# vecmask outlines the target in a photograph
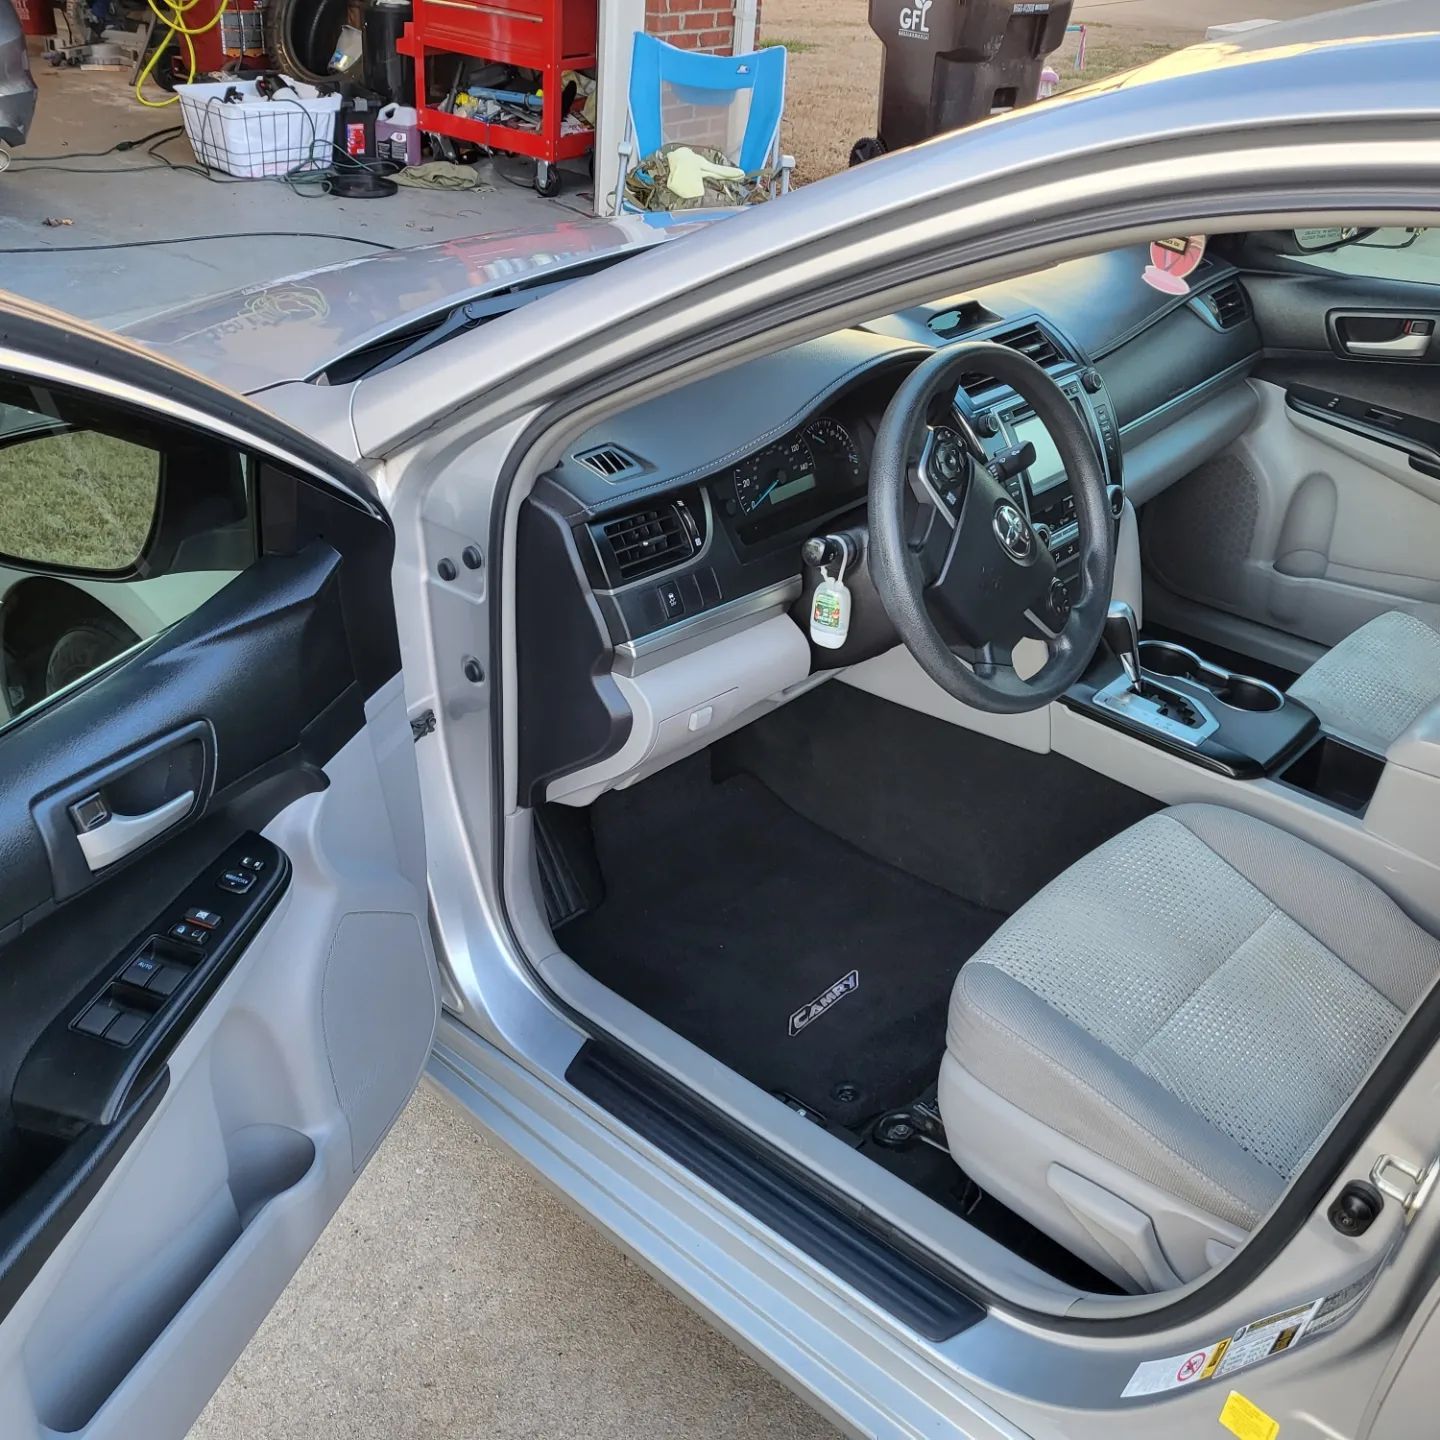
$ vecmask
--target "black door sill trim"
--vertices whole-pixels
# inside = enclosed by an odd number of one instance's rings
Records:
[[[965,1293],[880,1236],[836,1204],[801,1185],[765,1155],[720,1128],[711,1117],[675,1087],[664,1085],[620,1052],[588,1040],[565,1072],[568,1082],[628,1126],[924,1338],[935,1342],[948,1340],[983,1318],[985,1312]]]

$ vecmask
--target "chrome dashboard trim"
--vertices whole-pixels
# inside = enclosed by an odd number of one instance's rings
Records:
[[[686,618],[636,640],[622,642],[615,647],[614,671],[628,677],[642,675],[664,663],[688,655],[708,644],[759,624],[768,619],[786,612],[803,593],[803,579],[797,575],[768,588],[731,600],[695,616]]]

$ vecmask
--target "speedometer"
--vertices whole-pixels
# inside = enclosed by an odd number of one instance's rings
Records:
[[[803,435],[808,442],[817,464],[825,474],[827,486],[848,491],[858,485],[860,478],[860,458],[858,446],[850,431],[838,420],[828,416],[816,419],[806,426]]]
[[[737,465],[734,471],[735,498],[741,510],[749,515],[764,505],[780,505],[794,497],[814,489],[817,483],[815,458],[805,436],[797,435],[773,444]]]

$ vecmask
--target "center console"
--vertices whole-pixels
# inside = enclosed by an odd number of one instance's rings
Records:
[[[1296,759],[1319,735],[1319,723],[1310,711],[1265,680],[1228,669],[1179,644],[1160,640],[1139,640],[1128,605],[1112,605],[1105,640],[1086,676],[1061,701],[1068,707],[1234,779],[1251,779],[1272,774]]]

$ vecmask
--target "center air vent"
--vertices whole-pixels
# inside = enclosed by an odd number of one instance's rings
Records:
[[[701,549],[703,540],[695,509],[682,498],[666,498],[646,507],[633,510],[590,526],[606,577],[612,585],[620,585],[652,575],[682,563]]]
[[[640,461],[628,452],[615,445],[604,445],[578,452],[573,456],[576,460],[607,481],[614,482],[639,473],[645,468]]]
[[[1196,302],[1216,327],[1223,331],[1231,330],[1251,318],[1251,309],[1247,294],[1238,280],[1231,280],[1217,286],[1214,290],[1196,297]]]
[[[1045,369],[1050,370],[1064,363],[1065,357],[1056,343],[1040,324],[1032,323],[1009,332],[991,337],[995,343],[1020,352]],[[996,387],[999,382],[984,372],[968,371],[961,374],[959,386],[966,394],[973,397]]]

